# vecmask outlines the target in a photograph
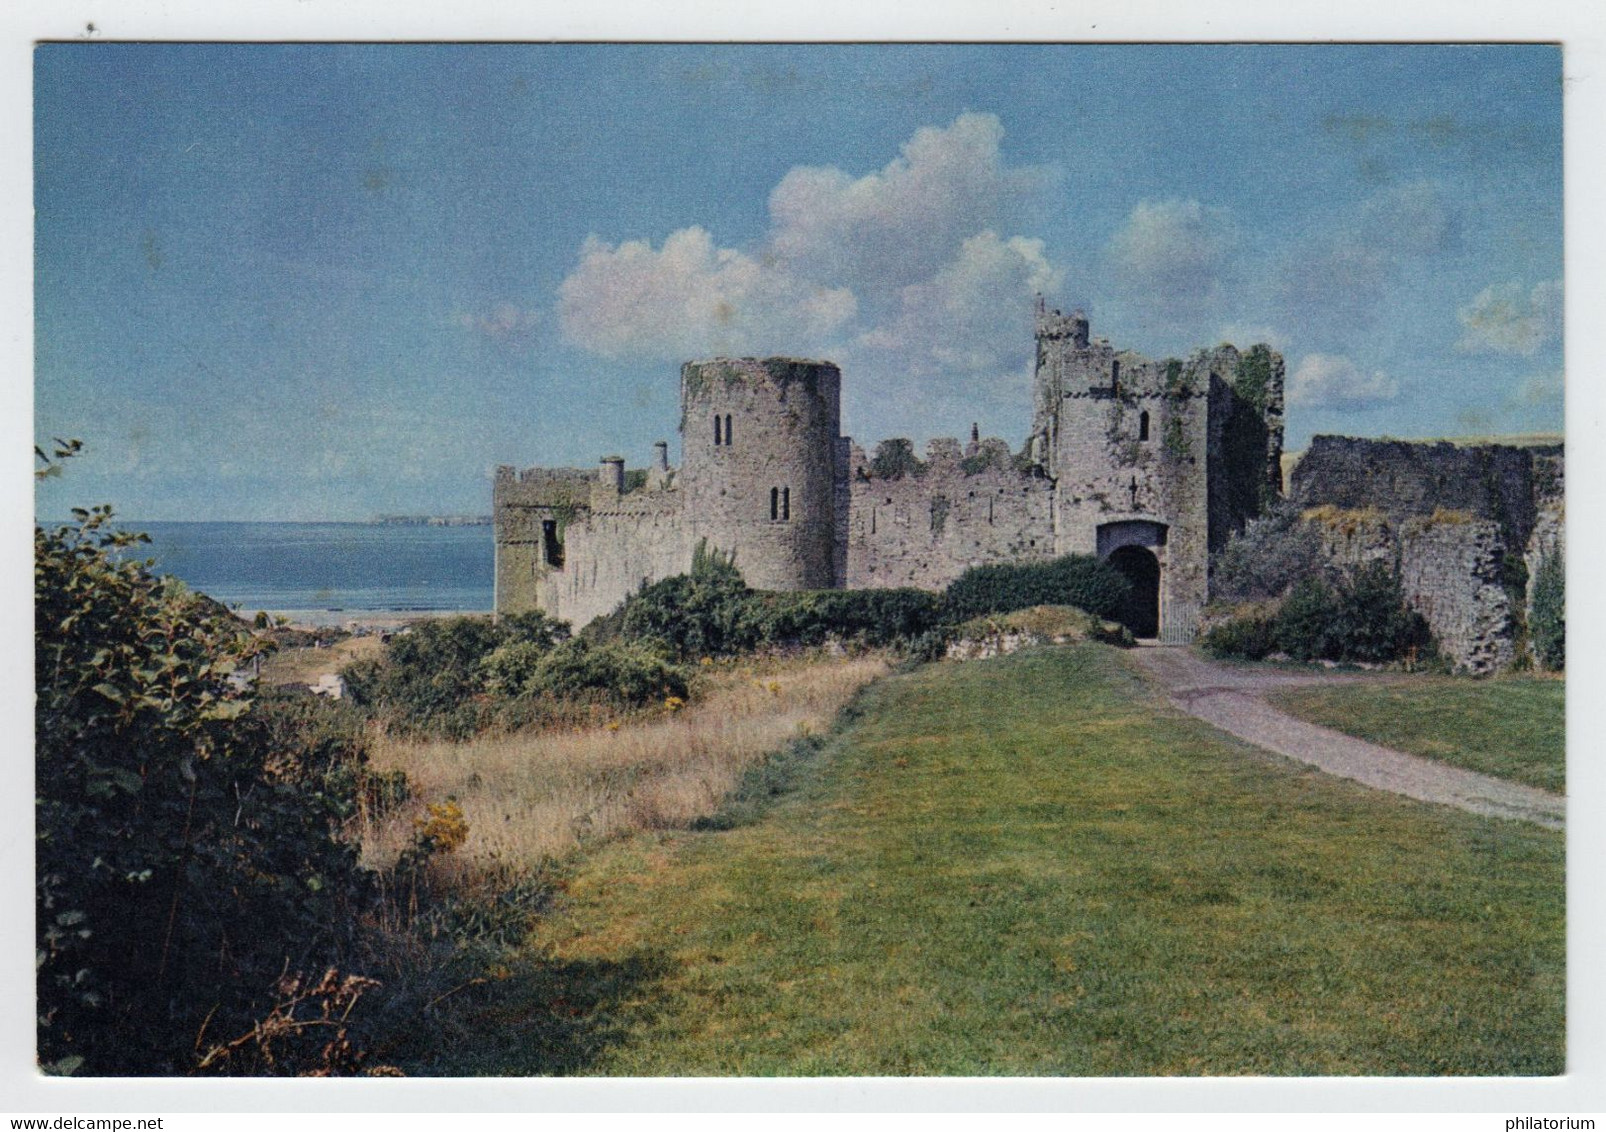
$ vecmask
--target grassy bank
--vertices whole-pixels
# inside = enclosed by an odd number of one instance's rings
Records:
[[[410,843],[423,806],[451,798],[459,805],[468,830],[463,846],[436,866],[443,871],[515,877],[592,842],[636,830],[673,828],[713,814],[748,768],[795,737],[823,732],[860,686],[888,672],[888,660],[877,654],[841,660],[808,656],[769,660],[758,659],[707,669],[692,704],[672,703],[651,716],[632,715],[604,724],[481,737],[464,741],[379,740],[370,758],[375,770],[405,772],[415,802],[360,832],[366,860],[386,863]]]
[[[1380,744],[1472,770],[1559,792],[1565,791],[1565,681],[1559,677],[1511,675],[1481,680],[1451,677],[1420,677],[1395,685],[1296,689],[1271,697],[1279,707],[1299,717]]]
[[[590,854],[571,879],[564,906],[540,927],[525,966],[512,968],[472,1008],[464,1038],[414,1071],[455,1073],[764,1074],[1546,1074],[1563,1071],[1562,837],[1382,795],[1259,754],[1161,706],[1111,649],[1082,645],[971,664],[932,666],[873,686],[858,719],[831,741],[796,788],[755,821],[723,832],[643,832]]]

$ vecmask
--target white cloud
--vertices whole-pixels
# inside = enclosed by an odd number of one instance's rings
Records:
[[[565,335],[579,346],[607,357],[640,356],[677,360],[710,354],[808,352],[854,316],[857,304],[850,289],[817,285],[737,250],[716,247],[708,231],[693,226],[672,233],[657,250],[643,240],[612,245],[590,236],[582,247],[578,266],[560,286],[559,316]]]
[[[999,149],[1005,130],[993,114],[964,113],[947,127],[923,127],[901,147],[901,154],[878,171],[856,179],[837,167],[797,166],[786,174],[769,196],[771,227],[767,250],[774,258],[811,277],[836,280],[858,286],[898,287],[924,278],[949,258],[958,242],[979,232],[1000,227],[1053,183],[1052,173],[1043,167],[1006,166]]]
[[[1489,286],[1457,313],[1465,331],[1456,347],[1464,352],[1491,352],[1530,356],[1560,337],[1562,326],[1563,293],[1561,280],[1539,282],[1529,290],[1517,281]]]
[[[852,367],[856,384],[883,388],[892,380],[930,392],[961,391],[977,376],[1017,371],[1030,350],[1032,296],[1059,288],[1063,275],[1039,240],[1011,234],[1005,224],[1029,213],[1053,178],[1044,168],[1009,165],[999,152],[1004,129],[993,114],[966,113],[944,127],[921,128],[882,169],[857,178],[835,167],[798,166],[785,175],[769,196],[771,228],[750,247],[722,247],[703,227],[680,228],[657,247],[643,240],[613,244],[593,236],[582,247],[577,265],[560,287],[559,318],[566,339],[596,354],[674,360],[717,353],[798,353],[832,358]]]
[[[989,230],[964,241],[955,259],[941,267],[931,279],[902,289],[900,309],[894,317],[861,335],[854,344],[861,350],[892,352],[909,369],[979,374],[1011,366],[1011,356],[1025,354],[1031,337],[1031,300],[1036,293],[1057,291],[1064,274],[1045,258],[1042,241],[1020,237],[1004,239]]]
[[[1205,308],[1218,299],[1238,237],[1234,224],[1223,210],[1205,207],[1196,200],[1173,199],[1160,201],[1141,201],[1106,246],[1106,256],[1117,283],[1127,291],[1140,293],[1162,313],[1189,313]]]
[[[1290,406],[1353,409],[1369,408],[1395,399],[1399,393],[1398,382],[1381,372],[1364,373],[1347,357],[1322,354],[1309,354],[1303,358],[1288,380],[1288,402]]]

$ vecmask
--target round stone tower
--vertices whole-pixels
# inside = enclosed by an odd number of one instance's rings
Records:
[[[689,362],[682,367],[682,472],[685,518],[693,543],[706,538],[709,548],[734,553],[736,563],[750,587],[773,590],[827,589],[838,583],[835,572],[837,454],[840,446],[840,371],[832,363],[781,358]]]

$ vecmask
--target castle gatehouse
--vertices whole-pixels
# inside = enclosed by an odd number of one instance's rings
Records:
[[[1019,450],[997,438],[932,439],[922,459],[907,440],[882,441],[871,453],[840,432],[841,372],[833,363],[785,358],[713,359],[681,368],[681,465],[670,467],[667,442],[659,441],[646,468],[627,470],[622,456],[604,456],[597,470],[499,467],[494,486],[496,611],[542,610],[578,626],[609,612],[644,584],[687,571],[698,543],[732,554],[748,583],[758,589],[787,590],[913,586],[940,590],[971,566],[1046,559],[1070,553],[1097,554],[1133,581],[1133,598],[1123,618],[1136,634],[1180,642],[1190,639],[1209,594],[1209,555],[1280,493],[1284,360],[1264,345],[1241,352],[1230,344],[1159,362],[1090,337],[1087,317],[1038,306],[1032,428]]]

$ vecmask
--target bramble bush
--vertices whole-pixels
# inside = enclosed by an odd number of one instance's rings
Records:
[[[245,1066],[246,1059],[210,1056],[283,1006],[283,978],[338,970],[349,958],[359,912],[370,895],[367,875],[335,833],[355,802],[318,764],[332,752],[298,749],[265,722],[250,719],[251,696],[226,678],[259,647],[246,626],[213,603],[149,572],[127,552],[143,538],[113,531],[111,509],[74,510],[74,522],[53,530],[35,527],[37,1056],[48,1073],[167,1074]],[[257,1072],[346,1071],[361,1061],[348,1039],[314,1023],[283,1030],[272,1064],[249,1063]]]
[[[618,643],[594,644],[584,639],[565,642],[542,657],[521,692],[526,695],[543,695],[580,702],[604,702],[626,707],[635,707],[672,697],[686,698],[689,684],[685,672],[644,647]]]
[[[1261,660],[1276,650],[1276,615],[1259,609],[1245,609],[1224,620],[1209,627],[1199,638],[1200,647],[1213,656]]]
[[[1131,587],[1121,572],[1090,555],[1070,555],[1040,563],[993,565],[972,567],[947,587],[945,595],[945,615],[954,624],[985,614],[1009,612],[1040,605],[1070,605],[1101,618],[1114,618],[1121,612]]]

